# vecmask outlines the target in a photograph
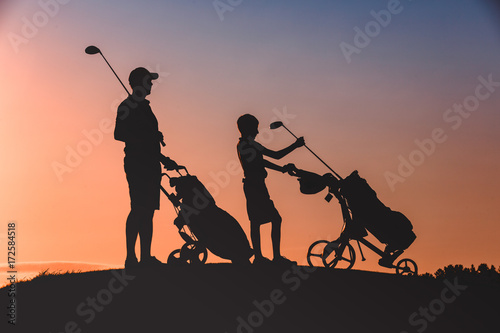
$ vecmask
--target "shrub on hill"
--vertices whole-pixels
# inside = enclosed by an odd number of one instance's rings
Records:
[[[444,269],[439,269],[433,274],[436,279],[442,280],[446,279],[451,280],[457,277],[463,281],[485,283],[491,283],[500,284],[500,266],[497,271],[494,265],[489,266],[485,263],[481,263],[477,269],[472,264],[470,268],[464,266],[460,264],[456,265],[449,265],[443,268]],[[423,276],[432,276],[431,274],[427,273]]]

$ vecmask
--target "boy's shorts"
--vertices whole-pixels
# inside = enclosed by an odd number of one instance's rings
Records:
[[[243,180],[243,187],[247,202],[247,211],[249,219],[251,223],[261,225],[273,221],[281,220],[281,217],[269,195],[268,190],[265,183],[265,179],[253,179],[249,180],[248,178]]]
[[[140,207],[153,210],[158,210],[160,201],[161,166],[159,162],[149,163],[144,163],[144,161],[129,159],[125,158],[124,166],[128,183],[131,202],[131,208]]]

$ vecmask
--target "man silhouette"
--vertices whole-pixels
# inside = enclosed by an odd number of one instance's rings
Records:
[[[176,163],[160,153],[160,142],[163,142],[163,135],[158,129],[158,122],[150,106],[150,102],[145,98],[151,93],[152,81],[159,77],[157,73],[151,73],[147,69],[140,67],[130,72],[129,83],[133,91],[119,106],[115,126],[114,139],[125,142],[125,150],[124,167],[128,183],[131,203],[131,209],[126,222],[126,241],[127,255],[124,268],[133,268],[139,265],[135,252],[136,239],[140,236],[141,266],[149,266],[163,264],[151,254],[151,246],[153,231],[153,219],[154,211],[159,209],[161,170],[160,162],[167,166],[172,167]]]
[[[279,151],[273,151],[266,148],[254,140],[258,133],[258,121],[253,115],[245,114],[238,119],[237,125],[241,135],[237,146],[238,156],[244,172],[243,186],[245,195],[247,202],[247,212],[249,217],[251,229],[251,238],[255,256],[253,264],[265,264],[271,261],[263,256],[261,251],[260,234],[260,226],[271,221],[272,225],[271,235],[273,251],[273,262],[279,264],[291,264],[295,263],[282,256],[280,252],[281,230],[281,225],[282,219],[269,195],[265,182],[267,175],[266,168],[283,172],[289,172],[295,169],[294,164],[288,164],[282,167],[275,164],[263,158],[264,155],[275,159],[280,159],[299,147],[305,144],[303,137],[297,139],[295,143]]]

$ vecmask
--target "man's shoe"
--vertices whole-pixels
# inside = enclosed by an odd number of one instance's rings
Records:
[[[293,261],[286,258],[287,257],[279,256],[281,257],[274,258],[272,262],[275,264],[280,265],[284,265],[288,266],[295,265],[298,263],[295,261]]]
[[[267,259],[269,258],[261,257],[256,257],[253,262],[253,265],[262,266],[263,266],[271,264],[271,260]]]
[[[138,267],[139,266],[139,262],[138,262],[137,258],[133,257],[135,258],[127,258],[125,262],[125,269],[134,269]]]
[[[151,256],[147,258],[141,260],[140,265],[142,267],[159,267],[165,265],[155,257],[153,256]]]

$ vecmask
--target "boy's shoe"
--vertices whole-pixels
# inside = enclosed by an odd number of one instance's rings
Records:
[[[298,263],[295,261],[293,261],[286,258],[287,257],[279,256],[281,257],[274,258],[272,262],[275,264],[281,265],[292,266],[290,265],[295,265]]]
[[[326,258],[334,251],[335,251],[335,256],[338,257],[342,255],[342,253],[340,253],[341,244],[340,241],[336,240],[329,243],[324,247],[323,252],[323,257]]]
[[[380,266],[386,267],[389,268],[393,268],[395,267],[393,263],[404,251],[398,250],[396,252],[395,250],[392,254],[386,253],[384,255],[378,262]]]
[[[389,258],[380,258],[378,262],[379,265],[383,267],[392,268],[394,268],[394,265],[391,263],[395,262]]]
[[[138,262],[137,258],[133,257],[135,258],[127,258],[125,262],[125,269],[134,269],[138,267],[139,266],[139,262]]]
[[[390,268],[394,268],[393,261],[394,263],[394,259],[392,259],[389,257],[381,257],[383,258],[379,259],[378,264],[383,267]]]
[[[256,257],[253,262],[253,265],[263,266],[268,265],[272,263],[268,258],[262,257]]]
[[[159,267],[165,265],[155,257],[153,256],[151,256],[147,258],[141,260],[140,265],[143,267]]]

